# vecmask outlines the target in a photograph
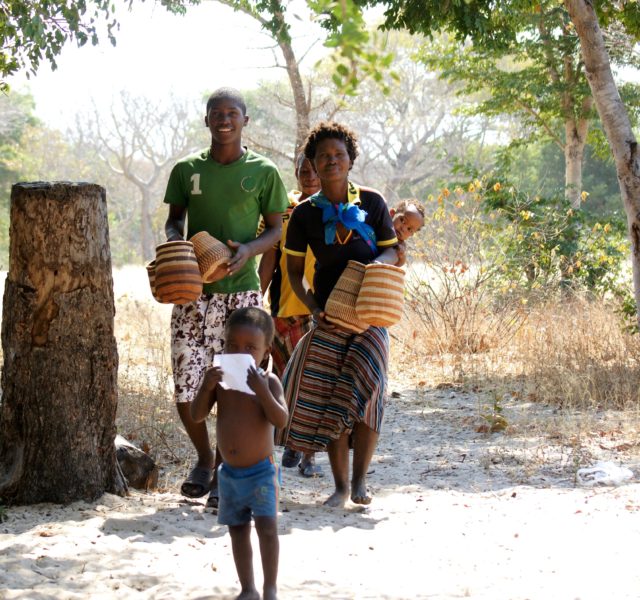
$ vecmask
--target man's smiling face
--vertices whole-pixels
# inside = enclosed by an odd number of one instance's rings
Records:
[[[223,145],[228,144],[239,143],[241,139],[243,127],[248,123],[248,118],[243,112],[241,108],[233,100],[222,98],[214,103],[210,108],[205,118],[205,122],[211,133],[213,143]]]

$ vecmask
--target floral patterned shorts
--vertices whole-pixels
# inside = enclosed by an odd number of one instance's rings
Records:
[[[192,401],[197,393],[204,373],[213,363],[213,356],[223,350],[223,337],[225,324],[232,311],[238,308],[252,306],[262,307],[262,297],[259,290],[225,294],[202,294],[198,300],[188,304],[174,306],[171,319],[171,358],[175,390],[174,395],[175,402],[179,403]]]

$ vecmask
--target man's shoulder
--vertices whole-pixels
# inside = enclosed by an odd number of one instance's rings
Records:
[[[175,168],[192,168],[196,165],[200,163],[206,162],[208,158],[209,149],[206,148],[190,154],[178,160],[175,164]]]
[[[265,156],[256,152],[249,148],[247,148],[246,154],[246,158],[245,163],[254,165],[259,166],[265,169],[270,170],[278,171],[278,168],[272,160]]]

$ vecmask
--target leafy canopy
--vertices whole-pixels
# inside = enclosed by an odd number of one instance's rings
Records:
[[[106,27],[106,34],[111,43],[115,44],[114,32],[118,26],[114,16],[115,6],[107,0],[44,0],[35,2],[26,0],[0,0],[0,41],[2,48],[0,55],[0,89],[7,90],[6,77],[24,68],[33,75],[43,59],[48,61],[56,69],[56,58],[67,41],[75,40],[80,47],[90,42],[95,46],[98,42],[98,28],[103,22]]]

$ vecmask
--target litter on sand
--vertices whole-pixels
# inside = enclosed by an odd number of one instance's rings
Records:
[[[605,485],[618,486],[634,477],[633,472],[626,467],[617,465],[612,462],[607,461],[605,462],[596,462],[593,466],[578,469],[577,474],[577,479],[580,485],[586,486]]]

